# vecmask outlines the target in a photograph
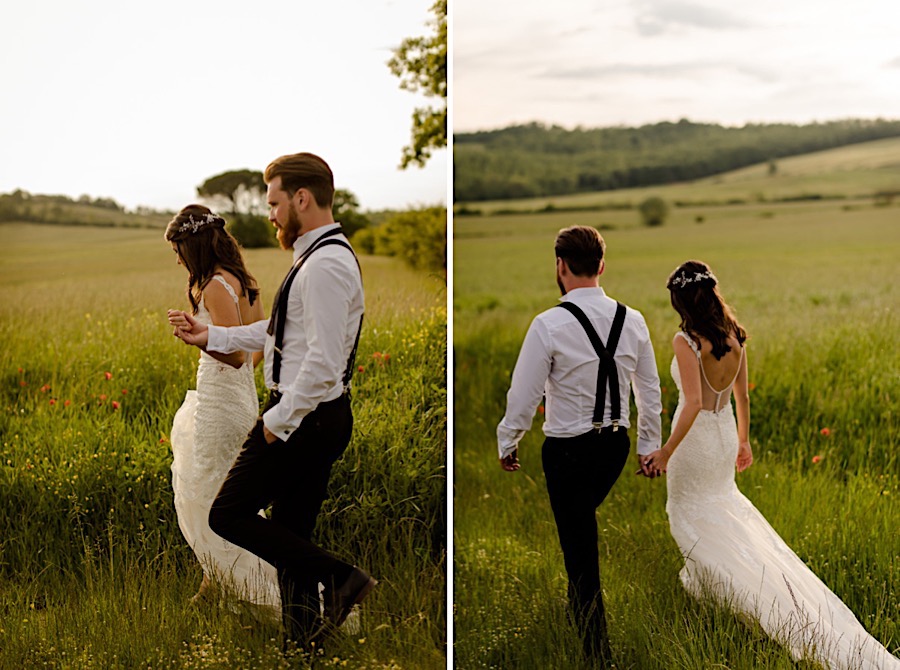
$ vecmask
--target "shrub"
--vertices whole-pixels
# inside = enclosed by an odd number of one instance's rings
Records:
[[[650,226],[658,226],[663,224],[669,212],[668,206],[662,198],[655,196],[645,199],[639,206],[639,211],[645,225]]]

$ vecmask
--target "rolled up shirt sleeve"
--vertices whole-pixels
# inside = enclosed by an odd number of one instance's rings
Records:
[[[304,418],[322,402],[330,400],[343,391],[343,376],[347,365],[344,334],[348,331],[352,301],[359,284],[358,271],[352,258],[348,256],[351,268],[346,260],[323,255],[299,272],[295,283],[303,305],[303,329],[306,335],[307,350],[300,364],[299,371],[291,384],[278,386],[282,396],[279,403],[267,411],[263,417],[264,425],[278,438],[285,440],[300,426]]]
[[[241,351],[262,351],[265,346],[267,335],[268,319],[241,326],[224,327],[211,325],[208,328],[208,337],[207,350],[226,354]]]
[[[503,459],[516,449],[519,442],[531,426],[537,408],[544,394],[546,382],[551,370],[552,359],[547,328],[541,320],[537,318],[531,324],[523,342],[513,373],[510,388],[507,395],[507,410],[497,428],[498,450],[499,457]]]
[[[640,324],[642,330],[638,350],[638,359],[636,368],[632,378],[632,386],[638,413],[637,432],[637,454],[647,455],[661,447],[661,399],[659,379],[652,344],[646,324],[642,318]]]

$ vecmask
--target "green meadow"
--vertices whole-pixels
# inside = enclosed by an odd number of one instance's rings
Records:
[[[871,193],[900,183],[900,143],[892,140],[835,153],[781,160],[775,177],[761,166],[697,183],[646,190],[666,199],[719,204],[674,207],[663,227],[644,228],[635,210],[477,216],[457,216],[454,228],[454,654],[459,668],[583,668],[579,641],[566,616],[566,577],[541,468],[539,415],[520,446],[521,471],[507,474],[497,464],[495,429],[504,412],[506,392],[521,342],[533,316],[556,303],[553,242],[558,229],[575,224],[600,226],[607,243],[607,266],[600,282],[608,294],[643,312],[650,328],[663,391],[663,433],[667,436],[677,399],[670,373],[672,338],[679,324],[664,285],[670,271],[692,257],[710,263],[725,295],[749,333],[753,467],[738,476],[738,485],[794,550],[853,611],[868,631],[897,655],[900,651],[900,365],[897,354],[900,313],[897,261],[900,250],[900,206],[877,206]],[[665,481],[634,477],[635,456],[598,512],[602,580],[612,645],[619,669],[806,668],[755,627],[721,607],[688,598],[677,578],[683,559],[669,533],[665,509]],[[641,200],[635,193],[614,192],[558,200],[557,205],[610,203]],[[776,190],[781,198],[821,192],[834,199],[773,202]],[[544,201],[496,203],[497,208],[525,210],[543,206]]]
[[[184,290],[187,277],[158,231],[106,228],[0,224],[4,252],[0,265],[2,351],[0,365],[0,668],[258,668],[315,667],[440,668],[445,666],[446,324],[445,280],[409,269],[393,258],[361,257],[368,309],[354,379],[355,437],[336,468],[316,533],[321,544],[369,569],[381,582],[361,611],[359,631],[339,633],[314,659],[282,656],[279,627],[230,600],[198,607],[187,602],[200,583],[201,569],[178,529],[172,504],[169,431],[174,413],[195,381],[196,353],[173,338],[166,322],[166,308],[187,306]],[[290,261],[286,251],[248,250],[246,263],[259,282],[267,306]],[[261,367],[256,377],[262,398]]]

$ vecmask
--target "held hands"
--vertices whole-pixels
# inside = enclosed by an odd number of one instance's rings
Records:
[[[501,468],[509,472],[516,472],[520,467],[517,455],[517,448],[505,457],[500,459],[499,460]]]
[[[664,447],[644,457],[641,457],[641,472],[646,476],[650,478],[655,478],[660,476],[665,472],[671,453]]]
[[[183,311],[177,310],[169,310],[167,314],[169,322],[173,327],[173,335],[177,337],[187,344],[203,348],[208,344],[208,330],[207,326],[199,322],[191,315]]]
[[[740,442],[738,449],[738,453],[736,461],[736,468],[738,472],[742,472],[748,468],[753,463],[753,458],[751,446],[749,442]]]

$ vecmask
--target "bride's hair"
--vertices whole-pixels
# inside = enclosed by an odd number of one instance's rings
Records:
[[[737,320],[732,310],[719,292],[717,279],[707,264],[695,259],[682,264],[669,276],[666,286],[670,290],[671,304],[681,317],[680,328],[693,338],[699,346],[698,336],[708,340],[712,345],[712,353],[718,361],[732,348],[726,343],[729,336],[734,335],[741,345],[747,340],[747,333]]]
[[[217,267],[229,272],[237,278],[241,287],[241,295],[247,295],[251,306],[259,295],[256,280],[246,268],[238,243],[225,228],[225,220],[203,205],[191,204],[179,211],[167,226],[164,239],[175,244],[178,255],[189,272],[187,294],[194,314],[198,313],[199,303],[203,291],[215,273]]]

